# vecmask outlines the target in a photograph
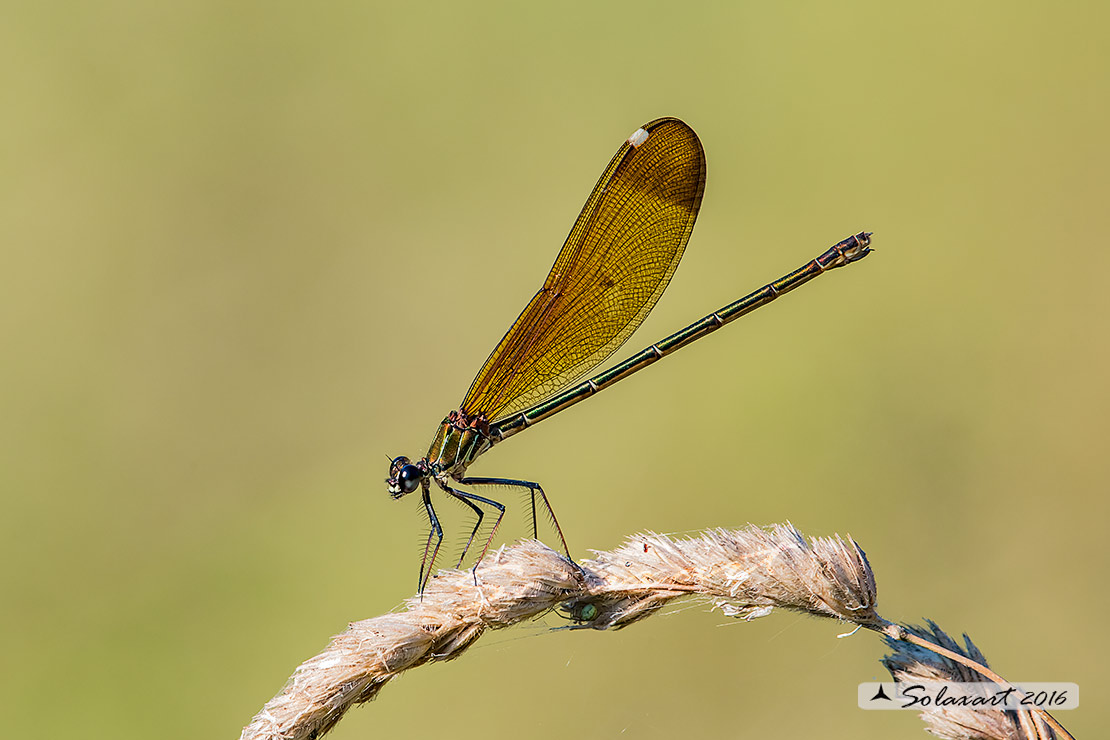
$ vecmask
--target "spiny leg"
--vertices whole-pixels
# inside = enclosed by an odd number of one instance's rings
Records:
[[[538,483],[512,479],[492,478],[463,478],[460,483],[470,485],[500,485],[528,489],[531,496],[533,532],[533,537],[538,539],[538,534],[536,510],[536,494],[538,493],[551,519],[568,559],[573,562],[566,541],[556,517],[543,489]]]
[[[430,575],[443,540],[443,532],[431,502],[429,486],[424,485],[422,493],[422,500],[430,521],[430,527],[422,560],[418,585],[418,592],[422,595],[428,579]],[[433,534],[437,536],[437,542],[429,560],[428,554]],[[427,571],[424,570],[427,565]]]
[[[464,547],[461,553],[456,569],[461,568],[464,559],[473,541],[474,537],[478,531],[484,519],[484,511],[479,507],[463,495],[458,495],[464,493],[448,488],[448,493],[472,509],[476,515],[476,522]]]
[[[481,522],[482,513],[471,501],[477,501],[498,509],[498,515],[480,555],[475,564],[475,570],[478,564],[485,556],[487,552],[506,511],[506,507],[499,502],[479,496],[475,494],[444,486],[445,490],[451,495],[467,504],[479,512],[479,519],[474,528],[460,558],[460,564],[468,551]],[[468,480],[459,482],[470,482]]]

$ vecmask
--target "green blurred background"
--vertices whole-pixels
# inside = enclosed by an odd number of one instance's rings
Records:
[[[601,169],[628,133],[655,116],[679,115],[701,134],[710,171],[700,221],[670,289],[627,350],[633,350],[800,265],[836,241],[863,228],[876,232],[874,257],[822,280],[485,456],[474,473],[541,480],[579,557],[643,529],[670,532],[790,520],[808,534],[852,533],[866,549],[879,578],[880,610],[892,620],[934,619],[953,634],[969,632],[1001,673],[1014,680],[1077,681],[1087,693],[1085,708],[1058,716],[1076,735],[1101,726],[1105,638],[1108,411],[1110,14],[1105,3],[561,3],[264,3],[7,3],[0,24],[0,460],[4,725],[8,737],[233,738],[295,669],[351,621],[388,612],[414,591],[423,530],[416,497],[392,503],[383,488],[387,455],[419,455],[504,330],[538,287]],[[878,639],[786,613],[739,625],[697,603],[616,634],[550,632],[557,619],[489,636],[462,660],[411,672],[343,721],[332,736],[581,737],[766,736],[921,737],[914,715],[856,710],[855,684],[885,678]],[[524,507],[509,493],[508,541],[525,533]],[[462,532],[461,510],[444,504],[454,543]]]

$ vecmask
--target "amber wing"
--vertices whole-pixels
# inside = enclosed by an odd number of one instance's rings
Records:
[[[620,147],[590,195],[555,262],[547,280],[495,348],[473,382],[460,408],[468,414],[482,414],[492,420],[503,418],[537,403],[598,365],[623,344],[652,309],[673,275],[692,231],[704,191],[707,164],[701,144],[693,130],[680,120],[662,117],[645,125]]]

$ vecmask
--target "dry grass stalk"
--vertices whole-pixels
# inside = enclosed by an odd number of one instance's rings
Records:
[[[890,639],[911,639],[921,647],[930,643],[915,633],[883,619],[875,612],[876,582],[863,550],[851,538],[805,538],[790,525],[777,525],[766,530],[751,526],[741,530],[714,530],[694,539],[674,540],[658,534],[635,535],[619,548],[575,565],[537,541],[528,541],[493,553],[479,564],[474,577],[469,571],[445,571],[432,580],[422,598],[409,599],[403,611],[353,623],[322,652],[299,666],[280,693],[267,704],[244,730],[240,740],[318,738],[337,723],[349,708],[374,698],[383,685],[404,671],[426,663],[457,658],[487,630],[507,627],[557,607],[574,617],[578,628],[620,629],[651,615],[673,599],[696,594],[712,599],[726,614],[751,620],[781,608],[836,619],[880,632]],[[961,737],[1005,737],[1046,738],[1052,735],[982,735]]]
[[[896,681],[910,683],[947,681],[967,683],[974,682],[990,682],[1005,688],[1012,686],[990,669],[984,656],[967,635],[963,635],[965,645],[964,649],[932,621],[927,621],[927,627],[891,625],[883,631],[886,643],[895,651],[882,661]],[[924,711],[919,714],[933,735],[950,740],[1051,740],[1058,736],[1071,737],[1048,712],[1020,712],[958,707]]]

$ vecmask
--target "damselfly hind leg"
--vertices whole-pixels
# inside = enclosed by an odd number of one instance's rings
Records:
[[[551,519],[554,527],[568,559],[573,561],[559,523],[542,487],[537,483],[513,479],[475,477],[461,480],[460,483],[468,485],[495,485],[527,489],[530,493],[533,530],[533,538],[538,539],[538,534],[536,508],[536,499],[537,493]],[[492,541],[492,532],[483,551],[484,556]]]

